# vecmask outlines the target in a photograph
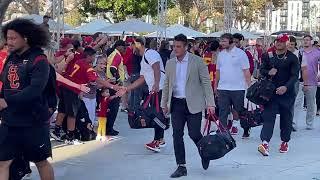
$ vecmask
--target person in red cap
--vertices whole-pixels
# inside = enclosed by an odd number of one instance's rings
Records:
[[[258,151],[264,156],[269,156],[269,143],[272,137],[276,118],[276,114],[280,114],[280,134],[282,142],[279,149],[280,153],[284,153],[288,152],[289,148],[288,143],[290,140],[292,130],[293,112],[293,108],[295,101],[295,85],[298,80],[299,73],[300,67],[298,58],[291,52],[287,48],[287,43],[289,39],[288,35],[284,34],[280,34],[276,39],[275,48],[275,52],[269,52],[263,55],[262,60],[262,65],[260,71],[262,76],[271,80],[275,86],[276,90],[274,95],[267,104],[264,105],[264,110],[262,116],[264,123],[262,128],[260,137],[263,143],[258,147]]]

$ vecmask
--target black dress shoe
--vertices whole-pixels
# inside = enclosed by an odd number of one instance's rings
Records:
[[[203,169],[206,170],[208,169],[210,162],[210,160],[206,160],[202,158],[201,157],[202,165]]]
[[[187,171],[186,167],[180,166],[178,166],[177,170],[169,177],[174,178],[178,178],[183,176],[187,176]]]

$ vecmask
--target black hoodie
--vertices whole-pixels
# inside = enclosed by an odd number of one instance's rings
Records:
[[[8,105],[8,107],[2,111],[2,123],[11,127],[27,127],[48,125],[48,104],[45,92],[44,91],[47,85],[49,74],[49,64],[47,58],[44,54],[42,49],[38,48],[31,48],[20,55],[13,53],[8,57],[2,72],[1,77],[3,84],[3,88],[1,92],[0,97],[5,99]]]

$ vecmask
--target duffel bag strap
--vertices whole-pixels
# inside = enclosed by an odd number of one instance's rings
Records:
[[[153,94],[149,94],[145,100],[144,99],[143,108],[146,109],[147,108],[151,100]]]
[[[219,119],[216,115],[217,114],[209,114],[208,117],[209,120],[214,121],[218,128],[221,132],[227,132],[228,131],[222,124]]]
[[[154,93],[155,99],[156,112],[159,113],[160,111],[160,107],[159,98],[159,94],[158,93]]]
[[[208,115],[208,119],[207,117],[206,122],[202,133],[204,136],[209,134],[210,133],[211,125],[211,121]]]

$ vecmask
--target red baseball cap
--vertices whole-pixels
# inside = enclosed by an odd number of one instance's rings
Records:
[[[83,40],[86,45],[91,44],[92,43],[94,39],[90,36],[86,36],[86,38],[85,36]]]
[[[276,41],[281,42],[285,42],[289,41],[289,36],[286,34],[279,34],[276,39]]]
[[[72,42],[73,42],[71,38],[65,37],[61,39],[60,42],[60,47],[63,48],[67,46],[68,44],[72,44]]]
[[[135,39],[130,37],[128,38],[126,38],[126,43],[134,43],[135,41]]]

